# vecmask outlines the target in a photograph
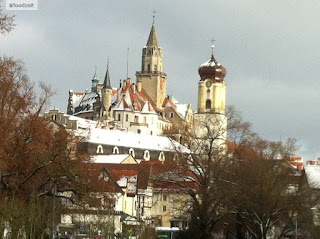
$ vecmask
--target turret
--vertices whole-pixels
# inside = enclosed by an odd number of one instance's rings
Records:
[[[97,86],[99,83],[98,77],[96,72],[96,68],[95,71],[92,81],[91,93],[92,92],[96,92],[97,90]]]
[[[103,112],[107,113],[108,114],[110,106],[111,106],[112,93],[112,89],[110,80],[109,71],[109,63],[108,65],[104,81],[102,91],[101,89],[102,100]]]

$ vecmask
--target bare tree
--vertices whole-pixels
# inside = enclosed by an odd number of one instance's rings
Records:
[[[1,6],[2,0],[0,0],[0,34],[2,34],[9,33],[14,27],[15,26],[14,21],[14,16],[9,15],[9,14],[4,13],[4,12]]]

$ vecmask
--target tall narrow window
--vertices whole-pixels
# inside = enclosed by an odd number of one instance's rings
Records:
[[[139,119],[139,117],[137,116],[134,117],[134,122],[137,123],[138,123]]]
[[[212,101],[208,100],[206,102],[206,109],[211,109],[211,102]]]
[[[128,114],[126,114],[126,122],[128,122]]]
[[[148,64],[148,72],[150,72],[151,71],[150,64]]]
[[[154,71],[157,71],[157,65],[155,63],[154,67]]]
[[[118,115],[118,121],[122,120],[121,119],[121,115],[119,113]]]

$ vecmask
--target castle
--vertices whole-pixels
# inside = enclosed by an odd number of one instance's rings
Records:
[[[225,68],[215,60],[213,53],[213,45],[211,58],[206,62],[200,65],[198,70],[200,77],[198,84],[198,103],[197,112],[194,112],[190,104],[184,104],[180,103],[172,96],[167,96],[166,91],[168,76],[163,71],[163,50],[160,46],[155,25],[153,22],[146,46],[143,47],[142,52],[141,70],[136,72],[136,80],[134,84],[130,78],[128,78],[122,81],[119,88],[112,88],[109,73],[109,67],[108,65],[103,83],[100,84],[96,72],[93,77],[91,91],[81,92],[77,92],[69,91],[69,96],[67,114],[79,117],[99,121],[99,127],[110,129],[117,129],[134,132],[139,134],[154,135],[163,135],[170,136],[182,144],[187,131],[191,131],[198,138],[204,137],[207,132],[202,122],[209,122],[212,127],[216,127],[218,120],[220,130],[226,126],[225,107],[225,101],[226,85],[224,79],[226,72]],[[222,132],[222,137],[224,141],[226,137],[226,132]]]

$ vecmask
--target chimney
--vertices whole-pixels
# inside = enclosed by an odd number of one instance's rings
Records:
[[[137,91],[140,92],[141,92],[142,88],[142,84],[141,81],[138,81],[137,84]]]
[[[133,92],[133,94],[136,94],[136,86],[137,85],[133,84],[132,83],[131,88]]]

